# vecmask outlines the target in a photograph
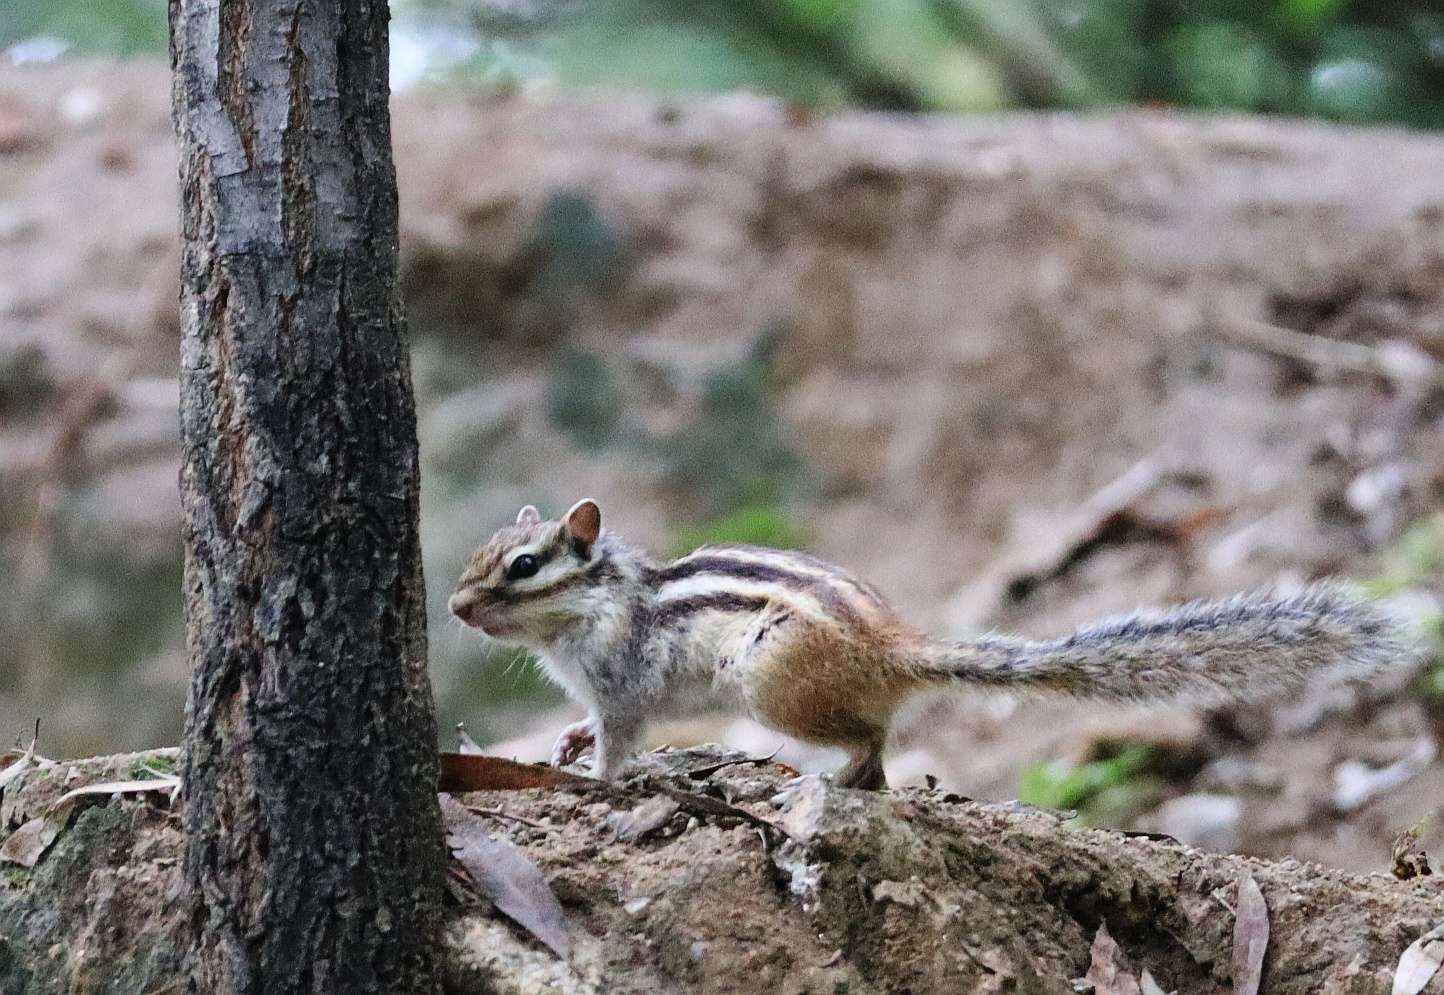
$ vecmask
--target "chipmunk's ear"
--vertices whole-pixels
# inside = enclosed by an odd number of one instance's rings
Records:
[[[581,499],[564,515],[563,524],[568,535],[581,546],[583,552],[596,542],[601,530],[601,512],[596,502],[590,499]]]
[[[518,513],[515,524],[519,526],[532,526],[540,523],[542,519],[538,510],[534,505],[526,505]]]

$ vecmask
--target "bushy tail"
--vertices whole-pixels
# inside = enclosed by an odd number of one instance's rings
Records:
[[[1202,704],[1216,704],[1297,687],[1318,676],[1362,678],[1384,669],[1409,663],[1414,655],[1402,624],[1377,605],[1329,584],[1316,584],[1294,595],[1244,594],[1223,600],[1194,602],[1160,612],[1143,612],[1105,620],[1057,640],[1036,641],[1004,636],[989,636],[973,642],[940,645],[930,667],[966,684],[1022,692],[1031,690],[1124,701],[1184,699]]]

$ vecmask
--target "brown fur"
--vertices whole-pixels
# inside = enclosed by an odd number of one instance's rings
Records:
[[[451,604],[463,620],[540,651],[542,663],[558,682],[593,705],[588,723],[567,731],[556,756],[569,757],[578,743],[596,741],[601,776],[616,776],[644,721],[658,708],[685,708],[687,700],[724,692],[765,725],[801,740],[846,748],[852,757],[839,778],[861,788],[882,786],[881,752],[897,710],[911,693],[931,687],[986,688],[1125,700],[1188,700],[1213,704],[1294,688],[1320,673],[1361,677],[1411,659],[1408,644],[1397,625],[1375,606],[1325,584],[1288,596],[1256,594],[1111,619],[1056,640],[1033,641],[1001,635],[956,644],[924,636],[902,623],[875,591],[840,568],[803,554],[747,547],[710,547],[661,566],[602,532],[596,504],[583,500],[560,522],[543,522],[529,507],[473,556]],[[547,561],[550,572],[512,582],[505,576],[510,554],[523,546]]]

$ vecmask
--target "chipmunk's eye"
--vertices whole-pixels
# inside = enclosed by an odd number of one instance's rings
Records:
[[[524,554],[512,561],[507,570],[507,579],[513,581],[533,576],[538,572],[540,564],[534,555]]]

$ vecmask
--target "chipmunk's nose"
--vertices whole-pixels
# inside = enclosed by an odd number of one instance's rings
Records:
[[[462,590],[454,593],[450,596],[448,603],[448,609],[457,618],[469,624],[474,624],[471,616],[477,605],[477,599],[471,591]]]

